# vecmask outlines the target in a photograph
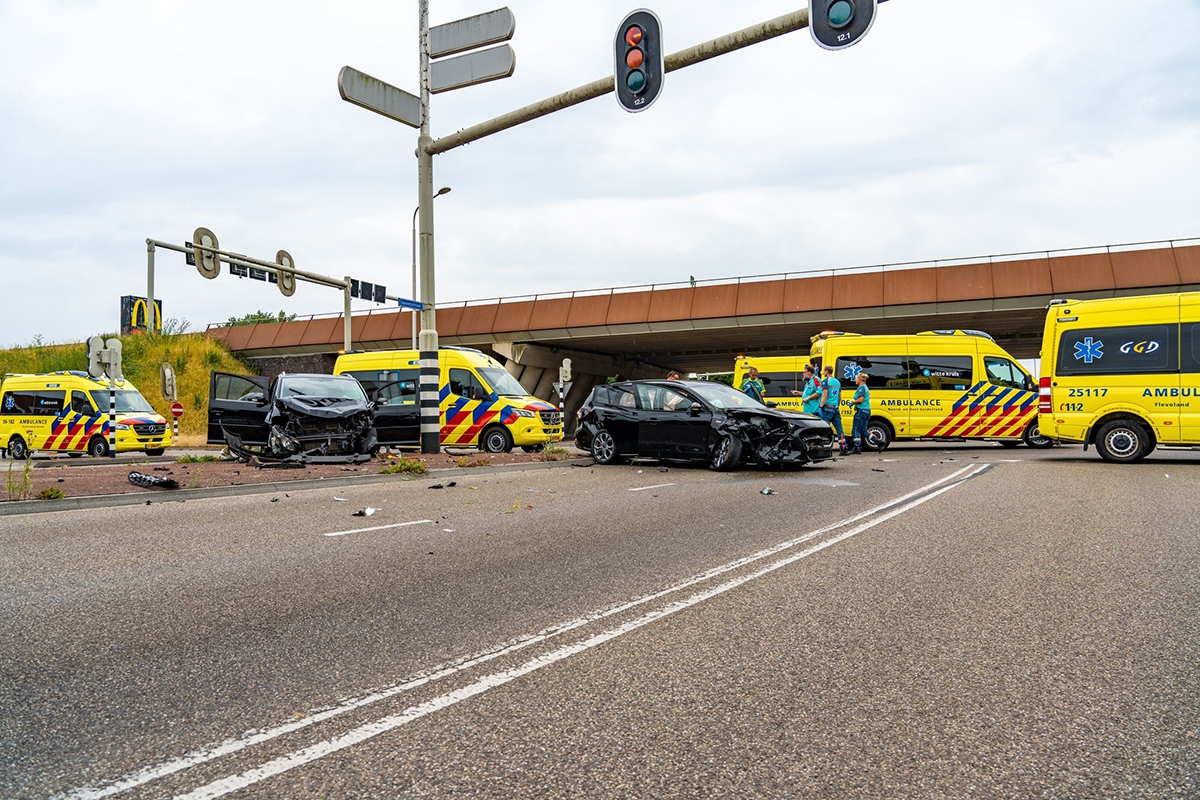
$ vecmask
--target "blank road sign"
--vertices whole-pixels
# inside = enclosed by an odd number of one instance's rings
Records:
[[[430,28],[430,57],[437,58],[504,41],[511,39],[515,31],[515,17],[508,7],[492,11]]]
[[[511,76],[515,68],[515,55],[509,44],[431,63],[430,67],[431,93],[438,93]]]
[[[418,97],[345,65],[341,70],[338,77],[338,88],[342,99],[415,128],[420,128],[420,102]]]

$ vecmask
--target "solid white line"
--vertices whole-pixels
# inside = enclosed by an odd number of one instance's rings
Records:
[[[651,489],[662,488],[677,485],[674,483],[667,483],[663,484],[649,486],[635,487],[629,488],[629,491],[641,491]]]
[[[531,659],[519,666],[485,676],[461,688],[350,731],[343,735],[272,760],[256,768],[208,784],[186,794],[177,796],[177,800],[213,800],[368,740],[517,679],[540,669],[581,653],[743,585],[854,536],[922,504],[960,485],[961,481],[939,489],[805,550],[767,565],[756,571],[666,605],[633,620],[588,638]],[[986,470],[988,465],[981,465],[975,474]]]
[[[963,476],[968,471],[981,465],[966,465],[933,482],[873,508],[771,547],[692,576],[679,583],[649,594],[548,627],[536,633],[504,642],[494,648],[439,665],[416,675],[408,681],[378,690],[273,728],[252,732],[240,739],[231,739],[129,774],[104,787],[82,787],[62,796],[76,800],[98,800],[265,742],[369,705],[557,637],[576,629],[707,581],[720,575],[764,559],[816,537],[895,507],[929,490],[960,477],[972,477],[980,471]]]
[[[414,525],[431,523],[431,520],[420,520],[416,521],[404,522],[371,527],[323,534],[325,536],[330,537],[347,535],[357,533],[367,532]]]

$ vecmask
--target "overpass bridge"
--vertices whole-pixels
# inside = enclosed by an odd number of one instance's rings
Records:
[[[874,334],[955,328],[986,330],[1017,358],[1037,358],[1046,306],[1053,297],[1090,298],[1200,290],[1200,238],[827,270],[477,300],[436,305],[440,344],[476,347],[497,356],[533,394],[549,400],[562,358],[571,357],[576,377],[567,408],[576,408],[593,385],[609,376],[661,377],[671,368],[687,371],[731,370],[735,356],[808,353],[810,337],[826,328]],[[210,325],[206,334],[222,340],[242,357],[258,362],[265,375],[286,371],[329,371],[342,345],[343,316],[331,313],[277,323],[236,326]],[[407,349],[411,346],[412,312],[387,309],[352,315],[352,339],[355,349]]]

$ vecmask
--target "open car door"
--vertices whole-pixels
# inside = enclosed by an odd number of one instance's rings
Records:
[[[418,403],[417,384],[415,377],[382,385],[371,394],[375,402],[374,422],[377,438],[380,445],[393,447],[416,446],[420,445],[420,408]]]
[[[266,416],[269,409],[269,379],[256,376],[245,376],[213,371],[210,383],[207,442],[211,444],[226,444],[222,427],[236,434],[247,444],[266,445],[268,434]]]

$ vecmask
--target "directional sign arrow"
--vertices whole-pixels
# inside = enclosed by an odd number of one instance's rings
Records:
[[[418,97],[345,65],[339,73],[338,80],[339,93],[344,100],[415,128],[420,128],[420,102]]]

